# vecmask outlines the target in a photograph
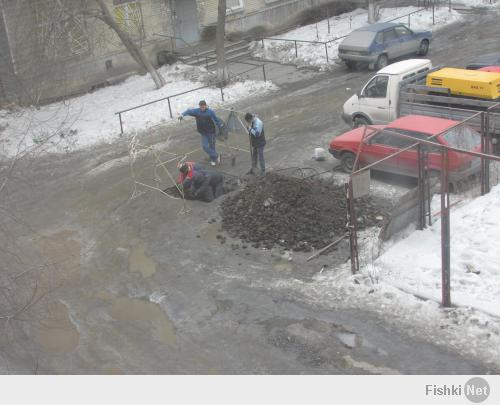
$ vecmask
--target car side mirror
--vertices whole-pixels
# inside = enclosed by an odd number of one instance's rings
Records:
[[[364,97],[359,90],[358,92],[357,90],[356,94],[358,98],[360,98]]]

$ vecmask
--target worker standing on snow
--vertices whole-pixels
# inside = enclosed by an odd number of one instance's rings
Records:
[[[221,155],[215,150],[216,134],[216,125],[220,129],[224,126],[223,122],[218,118],[213,110],[208,107],[206,101],[202,100],[199,103],[199,108],[188,109],[181,114],[178,119],[182,120],[184,116],[193,116],[196,120],[197,130],[202,137],[202,148],[209,155],[210,161],[210,165],[214,166],[221,163]]]
[[[254,115],[250,113],[246,113],[245,118],[246,126],[249,132],[250,140],[252,151],[251,155],[252,159],[252,167],[248,173],[249,174],[255,174],[255,170],[257,167],[257,162],[259,162],[261,174],[265,174],[264,145],[265,147],[266,141],[264,131],[264,127],[263,123],[259,118]]]

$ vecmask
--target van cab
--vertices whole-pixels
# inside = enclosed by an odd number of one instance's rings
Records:
[[[430,59],[409,59],[389,65],[379,71],[364,85],[360,91],[353,95],[344,103],[342,117],[347,124],[355,128],[362,125],[381,124],[386,124],[396,119],[398,115],[399,91],[401,82],[411,82],[412,77],[421,76],[433,68]]]

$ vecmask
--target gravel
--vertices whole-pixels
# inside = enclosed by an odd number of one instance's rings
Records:
[[[250,183],[241,191],[226,198],[221,205],[222,211],[222,228],[232,236],[249,243],[254,247],[270,248],[277,246],[296,251],[309,251],[322,248],[346,232],[346,203],[344,186],[314,178],[297,178],[271,173]],[[356,200],[357,220],[358,229],[382,224],[385,213],[368,197],[363,197]]]

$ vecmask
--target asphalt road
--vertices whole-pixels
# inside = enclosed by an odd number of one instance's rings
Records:
[[[162,188],[169,185],[167,175],[156,167],[156,151],[161,161],[170,158],[167,152],[186,153],[199,147],[199,138],[190,122],[159,129],[145,136],[143,142],[156,150],[139,153],[131,169],[126,141],[61,156],[49,156],[18,162],[3,193],[2,210],[9,213],[10,240],[4,242],[23,259],[16,260],[2,250],[3,263],[18,272],[31,265],[31,277],[40,280],[40,290],[47,292],[37,305],[28,311],[23,321],[14,321],[0,342],[0,371],[7,373],[48,373],[249,374],[254,373],[299,374],[356,374],[377,373],[474,374],[498,371],[497,367],[415,335],[411,336],[386,318],[366,310],[314,303],[292,289],[272,287],[294,281],[309,282],[320,268],[318,262],[308,263],[298,254],[292,262],[281,259],[278,252],[255,249],[231,249],[231,240],[222,245],[216,237],[220,219],[217,204],[189,203],[190,212],[184,215],[182,203],[143,187],[135,194],[133,179]],[[271,167],[313,167],[326,172],[336,164],[332,158],[321,164],[311,160],[314,146],[326,147],[329,139],[347,129],[340,119],[340,108],[348,94],[346,87],[357,90],[373,72],[347,72],[344,67],[324,73],[276,67],[270,70],[281,90],[263,97],[251,98],[234,106],[239,111],[256,111],[264,120],[269,141],[265,154]],[[429,55],[435,64],[462,65],[475,54],[498,51],[498,16],[476,15],[468,23],[450,26],[437,33]],[[227,159],[221,169],[236,176],[248,171],[249,159],[245,152],[221,148],[223,153],[236,155],[235,167]],[[405,182],[380,188],[380,198],[390,199],[405,190]],[[320,261],[334,266],[347,260],[346,246]],[[230,145],[246,148],[246,137],[234,135]],[[28,283],[20,284],[19,297],[29,297]],[[193,154],[195,160],[204,157],[199,151]]]

